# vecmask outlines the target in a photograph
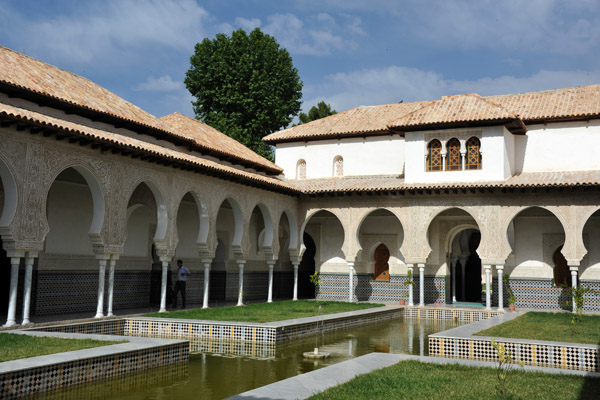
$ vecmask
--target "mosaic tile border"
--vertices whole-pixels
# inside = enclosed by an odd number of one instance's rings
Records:
[[[227,323],[212,321],[198,321],[152,318],[143,317],[139,318],[126,318],[123,327],[123,334],[129,336],[189,339],[203,339],[224,340],[257,343],[279,343],[293,339],[311,335],[315,333],[334,331],[402,317],[404,312],[402,308],[385,308],[381,308],[359,312],[341,313],[337,316],[326,316],[321,319],[314,317],[306,318],[308,322],[300,322],[276,324],[253,324]]]
[[[408,289],[404,282],[408,281],[408,276],[404,275],[391,275],[389,281],[380,281],[372,280],[370,274],[357,274],[353,276],[354,288],[354,301],[381,302],[392,304],[398,304],[400,299],[408,300]],[[322,283],[318,288],[317,298],[320,300],[332,300],[345,301],[348,297],[348,274],[330,274],[324,273],[320,275]],[[446,278],[435,276],[425,276],[424,284],[425,290],[425,302],[429,304],[442,303],[446,303]],[[419,299],[419,286],[418,284],[413,287],[413,295],[415,299]]]
[[[474,310],[450,309],[440,309],[418,308],[406,307],[404,313],[404,317],[407,318],[426,319],[447,320],[455,320],[467,322],[475,322],[491,318],[505,313],[504,312],[498,311]]]
[[[189,343],[182,341],[158,344],[154,343],[136,343],[133,347],[129,343],[102,348],[97,348],[102,355],[81,356],[82,351],[37,357],[24,360],[17,360],[1,363],[2,369],[0,376],[0,399],[12,399],[90,382],[153,368],[184,362],[189,359]],[[114,340],[115,336],[103,336],[108,340]],[[28,331],[13,331],[23,333]],[[97,353],[87,350],[88,353]]]
[[[511,352],[513,359],[522,361],[526,365],[600,372],[599,363],[600,351],[597,349],[566,345],[554,345],[538,343],[518,343],[512,342],[508,339],[497,339],[496,342],[503,348]],[[430,356],[492,361],[498,361],[498,356],[489,339],[487,340],[435,337],[429,336],[429,351]]]
[[[496,338],[495,341],[504,349],[510,352],[513,359],[520,361],[527,365],[595,372],[600,372],[600,346],[581,344],[507,338]],[[491,344],[491,338],[483,336],[474,336],[474,334],[490,327],[518,317],[521,313],[508,313],[489,321],[476,322],[465,326],[434,334],[429,336],[429,356],[489,361],[494,362],[498,360],[498,354]]]

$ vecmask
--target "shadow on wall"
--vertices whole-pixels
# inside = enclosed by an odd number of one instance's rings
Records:
[[[299,266],[298,279],[298,297],[302,299],[315,299],[315,286],[310,281],[310,275],[314,274],[315,270],[315,264],[316,246],[312,237],[305,232],[303,236],[303,241],[306,248]]]
[[[373,293],[373,286],[374,282],[370,278],[370,274],[366,275],[355,275],[354,279],[355,281],[354,286],[354,290],[355,296],[358,301],[370,301]]]

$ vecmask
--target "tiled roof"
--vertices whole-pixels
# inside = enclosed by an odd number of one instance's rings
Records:
[[[87,79],[4,47],[0,46],[0,83],[29,92],[95,112],[156,130],[164,137],[181,140],[197,145],[201,152],[214,152],[217,157],[225,157],[236,163],[244,164],[249,163],[254,168],[265,171],[271,174],[280,174],[282,169],[242,145],[238,146],[233,145],[227,136],[215,130],[209,134],[198,134],[198,127],[191,133],[184,132],[182,126],[194,124],[181,123],[174,129],[168,124],[104,88]],[[203,143],[203,138],[211,140]],[[208,130],[202,129],[203,133]]]
[[[568,120],[594,118],[600,118],[600,85],[585,86],[517,94],[484,97],[473,94],[444,97],[434,101],[358,107],[341,113],[274,133],[264,138],[266,142],[272,144],[288,142],[347,137],[390,134],[390,126],[399,130],[429,129],[436,126],[455,125],[463,123],[472,125],[477,122],[518,119],[513,125],[517,132],[523,132],[522,123],[541,121]]]
[[[421,183],[409,184],[404,183],[404,177],[400,175],[358,176],[339,178],[330,178],[295,180],[289,180],[288,182],[306,194],[320,194],[330,193],[404,191],[415,190],[457,189],[470,188],[509,188],[595,186],[600,185],[600,170],[595,170],[585,171],[537,172],[525,172],[502,181],[478,182]]]
[[[491,101],[501,105],[519,115],[522,120],[526,122],[530,122],[547,120],[576,119],[583,119],[589,117],[600,117],[600,85],[589,85],[584,86],[553,90],[507,95],[501,95],[486,97]]]
[[[431,102],[416,110],[388,123],[388,127],[403,130],[408,130],[416,128],[426,128],[439,125],[457,123],[489,121],[499,121],[514,120],[519,118],[505,108],[490,101],[476,94],[464,94],[455,96],[447,96],[443,97],[439,100]]]
[[[236,140],[224,134],[208,125],[197,120],[178,113],[174,113],[163,117],[159,119],[173,131],[185,136],[194,141],[200,146],[204,146],[227,155],[237,155],[237,157],[261,165],[272,172],[279,173],[284,172],[281,168],[251,150]]]
[[[141,140],[98,129],[41,113],[35,111],[0,103],[0,115],[3,119],[27,122],[44,129],[59,130],[82,139],[101,144],[108,144],[125,150],[141,152],[160,159],[193,167],[197,167],[202,170],[253,186],[257,186],[294,195],[300,194],[298,190],[288,183],[277,178],[263,175],[228,166],[218,162],[202,158]]]
[[[305,124],[279,131],[264,137],[263,140],[267,143],[276,143],[290,141],[299,141],[323,138],[332,138],[348,136],[375,135],[390,131],[386,125],[399,116],[412,112],[431,102],[416,102],[412,103],[402,103],[374,106],[361,106],[324,118]]]

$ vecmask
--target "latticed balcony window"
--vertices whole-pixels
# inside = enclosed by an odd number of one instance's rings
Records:
[[[461,170],[461,164],[460,143],[458,139],[454,138],[448,141],[447,146],[446,166],[446,170]]]
[[[480,140],[476,137],[472,137],[467,141],[466,148],[467,146],[466,161],[466,169],[471,170],[478,170],[482,168],[482,159],[480,151]]]
[[[442,171],[442,153],[441,155],[442,148],[441,144],[439,140],[436,139],[431,141],[428,145],[427,167],[427,171]]]

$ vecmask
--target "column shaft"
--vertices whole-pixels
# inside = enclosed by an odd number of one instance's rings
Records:
[[[209,290],[210,272],[211,262],[204,262],[204,282],[203,303],[203,307],[204,309],[209,308]]]
[[[498,311],[502,311],[504,310],[503,305],[503,266],[497,266],[498,284]]]
[[[422,306],[425,306],[424,294],[425,296],[424,289],[424,264],[418,264],[419,270],[419,285],[420,289],[419,296],[419,306],[424,307]]]
[[[273,279],[274,261],[269,261],[268,264],[269,273],[268,278],[268,297],[267,301],[268,303],[272,303],[273,291]]]
[[[239,284],[238,297],[238,301],[237,306],[241,306],[244,305],[243,300],[244,294],[243,287],[243,283],[244,263],[246,261],[240,260],[238,260],[239,274]]]
[[[484,265],[486,280],[486,309],[489,310],[491,309],[491,286],[490,288],[491,281],[490,277],[491,278],[490,274],[491,270],[491,265]]]
[[[298,300],[298,273],[299,263],[297,262],[293,262],[294,274],[294,279],[293,296],[293,300]]]
[[[34,259],[33,257],[25,257],[25,275],[23,301],[23,319],[22,324],[24,325],[30,323],[29,317],[30,313],[31,289],[32,281],[32,271],[33,267]]]
[[[354,295],[353,291],[354,287],[353,283],[354,269],[354,263],[352,262],[348,262],[349,270],[349,291],[348,302],[353,302]]]
[[[573,267],[569,266],[570,269],[572,281],[572,289],[576,289],[578,285],[577,281],[578,273],[578,268],[577,266]],[[575,302],[575,294],[573,291],[571,300],[572,302],[572,312],[576,314],[577,308],[577,306]]]
[[[114,287],[114,277],[115,267],[117,259],[115,255],[112,255],[109,261],[108,284],[108,289],[107,316],[110,317],[114,316],[113,311]]]
[[[105,259],[99,259],[99,273],[98,282],[97,305],[97,310],[95,318],[100,318],[104,316],[103,310],[104,302],[105,275],[107,260]]]
[[[165,312],[167,311],[166,306],[167,286],[168,278],[168,261],[164,260],[160,260],[162,261],[161,288],[161,296],[160,307],[159,312]]]
[[[9,294],[9,304],[8,309],[7,320],[4,326],[8,327],[16,325],[16,309],[17,297],[18,277],[19,271],[20,257],[11,257],[11,274]]]

